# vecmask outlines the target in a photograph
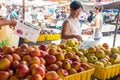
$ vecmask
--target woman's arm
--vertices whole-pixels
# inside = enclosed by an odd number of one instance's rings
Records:
[[[76,38],[79,40],[82,40],[81,36],[77,35],[73,35],[69,34],[70,30],[70,25],[68,21],[65,21],[63,24],[61,34],[61,38],[63,39]]]

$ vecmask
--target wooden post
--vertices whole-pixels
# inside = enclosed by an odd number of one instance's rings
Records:
[[[119,5],[119,9],[117,18],[115,31],[113,44],[113,47],[115,47],[116,36],[118,27],[119,16],[120,12],[120,7]]]

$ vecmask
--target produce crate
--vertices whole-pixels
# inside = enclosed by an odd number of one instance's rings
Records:
[[[46,35],[45,36],[46,40],[57,40],[61,39],[61,35],[59,34],[48,34]]]
[[[45,34],[40,34],[37,41],[45,41]],[[26,42],[32,42],[26,39],[23,40]]]
[[[120,72],[120,64],[114,64],[116,65],[111,65],[113,66],[103,68],[98,66],[94,65],[95,69],[93,76],[96,78],[103,80],[110,79],[112,77],[117,76]]]
[[[91,78],[91,76],[94,72],[94,68],[93,68],[91,69],[90,69],[86,71],[85,71],[75,74],[68,76],[64,77],[58,80],[90,80]]]

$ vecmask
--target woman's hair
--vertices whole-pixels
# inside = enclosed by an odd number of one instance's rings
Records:
[[[95,6],[96,9],[100,11],[98,12],[101,12],[103,8],[103,5],[100,3],[96,3]]]
[[[72,10],[76,10],[80,8],[82,8],[83,10],[83,8],[82,4],[78,1],[73,1],[70,5],[70,7]]]

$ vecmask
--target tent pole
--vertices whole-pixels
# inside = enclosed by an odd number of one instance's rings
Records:
[[[117,18],[115,31],[113,44],[113,47],[115,47],[116,36],[118,27],[118,23],[120,11],[120,7],[119,5],[118,17]]]
[[[24,21],[25,18],[25,0],[22,0],[22,12],[23,10],[22,17]],[[20,37],[19,39],[19,43],[18,46],[19,46],[24,43],[24,39]]]

